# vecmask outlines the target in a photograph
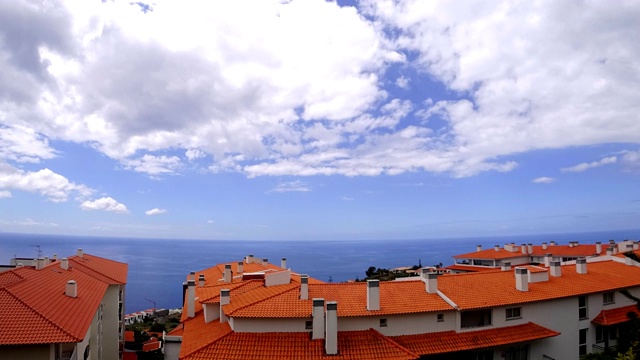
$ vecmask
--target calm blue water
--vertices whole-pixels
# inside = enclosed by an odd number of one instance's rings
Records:
[[[479,243],[486,248],[511,242],[539,244],[553,240],[563,244],[573,241],[588,242],[631,239],[640,239],[640,229],[615,231],[563,234],[551,234],[520,236],[443,239],[369,241],[241,241],[166,240],[146,239],[86,237],[0,233],[0,264],[8,264],[12,257],[37,257],[37,248],[30,245],[40,245],[44,256],[56,254],[60,257],[74,255],[77,248],[82,248],[85,252],[129,264],[126,305],[126,312],[138,311],[154,306],[147,299],[155,301],[158,308],[173,308],[181,306],[183,280],[189,272],[204,269],[219,263],[241,260],[245,255],[252,254],[260,258],[268,258],[270,262],[279,265],[282,257],[287,257],[287,266],[298,272],[326,281],[331,279],[335,282],[364,277],[365,270],[370,266],[386,268],[415,265],[420,260],[424,266],[441,263],[448,265],[453,263],[452,255],[474,251]]]

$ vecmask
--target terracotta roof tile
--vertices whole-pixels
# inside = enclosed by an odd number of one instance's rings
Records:
[[[49,266],[39,270],[28,267],[17,268],[11,271],[23,279],[5,286],[2,291],[6,294],[1,299],[0,324],[22,324],[20,330],[1,340],[0,344],[5,344],[9,342],[25,344],[30,343],[43,343],[43,337],[49,342],[62,342],[79,341],[83,339],[90,324],[106,291],[107,284],[77,269],[62,270],[55,266]],[[75,299],[65,295],[66,284],[70,280],[76,280],[78,288],[78,295]],[[45,334],[32,331],[31,327],[48,330]],[[24,326],[23,322],[29,322],[31,326]],[[52,341],[57,337],[59,341]]]
[[[452,307],[436,294],[428,294],[422,281],[387,282],[380,283],[380,311],[367,311],[366,306],[367,286],[365,282],[351,283],[323,284],[310,284],[308,300],[299,300],[299,286],[283,285],[261,290],[256,289],[237,297],[231,297],[231,303],[223,308],[231,317],[291,318],[310,317],[312,310],[312,298],[323,298],[327,301],[336,301],[340,304],[338,311],[338,317],[355,316],[367,316],[452,310]]]
[[[520,252],[511,252],[501,248],[497,251],[493,249],[489,249],[478,251],[457,255],[454,256],[455,259],[496,259],[494,260],[505,259],[523,257],[528,257],[528,255]]]
[[[451,331],[413,335],[396,336],[392,337],[397,343],[416,353],[423,355],[429,355],[446,353],[477,349],[489,348],[504,345],[525,342],[552,337],[560,334],[560,333],[530,322],[527,324],[458,333]]]
[[[204,314],[201,314],[183,323],[183,336],[179,358],[181,359],[199,350],[232,332],[228,322],[220,323],[219,319],[206,323],[204,320]]]
[[[135,335],[134,331],[130,330],[126,330],[125,333],[125,342],[134,342],[135,340]]]
[[[515,279],[513,271],[474,273],[438,277],[438,289],[454,302],[462,310],[491,307],[553,299],[599,292],[611,291],[629,287],[637,286],[637,280],[640,275],[640,268],[626,265],[611,261],[587,263],[587,274],[577,274],[575,265],[561,266],[562,276],[558,277],[549,276],[549,281],[529,283],[529,291],[525,292],[518,291],[515,287]]]
[[[629,321],[628,313],[634,313],[638,316],[640,316],[640,311],[636,305],[632,305],[628,306],[622,307],[616,309],[602,310],[592,321],[594,324],[607,326],[612,325],[623,323]]]
[[[501,247],[497,252],[494,248],[457,255],[454,256],[455,259],[486,259],[501,260],[511,258],[535,256],[543,256],[548,253],[550,253],[555,256],[574,257],[586,257],[596,255],[596,244],[588,244],[578,245],[577,246],[561,245],[548,246],[546,250],[539,245],[532,246],[533,253],[529,254],[524,254],[520,251],[512,252]],[[606,246],[602,245],[602,251],[604,252]]]
[[[325,355],[324,340],[310,340],[310,333],[232,333],[187,357],[181,357],[180,360],[210,360],[214,359],[241,360],[264,360],[307,359],[311,360],[318,359],[387,359],[392,360],[399,359],[415,359],[419,356],[401,346],[372,329],[367,331],[347,331],[338,333],[338,355]]]
[[[165,335],[170,336],[183,336],[184,331],[184,327],[183,323],[181,323]]]
[[[83,257],[75,256],[68,258],[71,267],[75,266],[75,267],[84,272],[85,272],[98,279],[109,284],[126,284],[127,280],[128,264],[115,261],[84,253]]]

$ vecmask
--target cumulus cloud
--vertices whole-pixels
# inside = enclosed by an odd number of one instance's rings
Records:
[[[110,197],[104,197],[91,201],[85,201],[80,205],[83,210],[91,211],[94,210],[99,210],[125,214],[130,212],[125,205],[118,202]]]
[[[284,192],[307,192],[311,191],[311,187],[310,187],[305,183],[301,181],[294,181],[290,182],[279,183],[276,187],[268,191],[269,192],[283,193]]]
[[[13,167],[7,164],[0,163],[0,190],[5,191],[5,195],[11,189],[38,193],[46,197],[51,201],[56,202],[64,202],[68,200],[68,197],[74,195],[80,198],[86,197],[92,194],[93,190],[85,185],[73,183],[65,177],[46,168],[35,172],[21,170]]]
[[[610,164],[617,163],[617,156],[610,156],[612,157],[607,157],[600,160],[588,163],[581,163],[574,166],[563,168],[560,170],[563,172],[582,172],[592,168],[598,167]]]
[[[539,177],[532,180],[533,183],[538,183],[547,184],[552,183],[556,181],[556,179],[552,177]]]
[[[145,211],[145,214],[150,216],[162,214],[166,213],[167,211],[166,209],[155,208]]]
[[[160,2],[147,12],[138,5],[117,1],[7,2],[0,4],[0,63],[0,99],[0,157],[6,161],[35,162],[58,156],[48,141],[68,141],[86,144],[122,163],[124,168],[155,177],[180,173],[203,161],[210,172],[239,171],[249,176],[312,175],[372,176],[417,171],[448,173],[460,178],[486,171],[512,171],[518,164],[509,157],[529,150],[610,143],[640,143],[640,123],[637,112],[640,47],[631,35],[640,32],[640,4],[630,2],[611,7],[605,3],[468,1],[463,8],[453,2],[412,0],[362,0],[358,9],[323,0],[223,2],[199,0],[187,6],[180,2]],[[392,98],[394,89],[416,87],[418,82],[436,81],[447,92],[445,100]],[[394,65],[402,66],[402,77],[386,71]]]
[[[9,191],[4,190],[0,190],[0,199],[4,198],[8,198],[12,197],[12,193]]]

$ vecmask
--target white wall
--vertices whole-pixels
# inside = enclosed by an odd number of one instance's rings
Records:
[[[119,285],[109,285],[103,299],[104,308],[102,324],[103,334],[102,343],[103,359],[116,359],[118,356],[120,339],[119,338],[120,321],[119,314]]]
[[[181,344],[181,337],[170,336],[166,336],[164,344],[164,360],[177,360],[180,352]]]
[[[361,317],[338,317],[338,331],[346,331],[367,330],[372,328],[387,336],[391,336],[415,334],[419,334],[427,332],[437,332],[455,330],[456,322],[456,318],[455,311],[439,312],[444,314],[444,322],[437,322],[437,313],[402,314],[396,315],[373,316]],[[381,327],[379,323],[382,318],[386,319],[387,327]]]

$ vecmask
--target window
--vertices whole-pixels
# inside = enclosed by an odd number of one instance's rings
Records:
[[[606,292],[608,293],[603,293],[603,305],[606,305],[615,303],[614,298],[614,292]]]
[[[385,318],[384,318],[380,319],[380,321],[379,326],[382,327],[387,327],[387,319]]]
[[[522,346],[520,347],[513,347],[504,352],[504,359],[507,360],[527,360],[528,358],[528,347],[526,346]]]
[[[437,315],[437,322],[444,322],[444,314],[440,313],[438,314]]]
[[[521,307],[517,307],[515,308],[507,308],[506,311],[506,320],[509,320],[518,319],[522,318],[521,313]]]
[[[617,339],[618,327],[616,326],[610,326],[609,329],[609,339],[611,340],[615,340]]]
[[[606,336],[604,329],[604,328],[605,327],[597,325],[595,329],[596,335],[596,342],[599,343],[604,341]]]
[[[308,330],[312,330],[313,328],[313,324],[311,320],[307,320],[309,321],[305,321],[305,329]]]
[[[488,351],[484,351],[476,353],[474,358],[472,359],[477,360],[493,360],[493,350],[486,350]]]
[[[587,354],[587,330],[589,329],[580,329],[579,332],[579,355],[582,356]]]
[[[461,328],[479,327],[491,325],[491,309],[485,309],[487,310],[467,311],[461,313]]]
[[[578,298],[579,318],[580,319],[586,319],[588,318],[587,305],[587,297],[585,296],[579,296]]]

